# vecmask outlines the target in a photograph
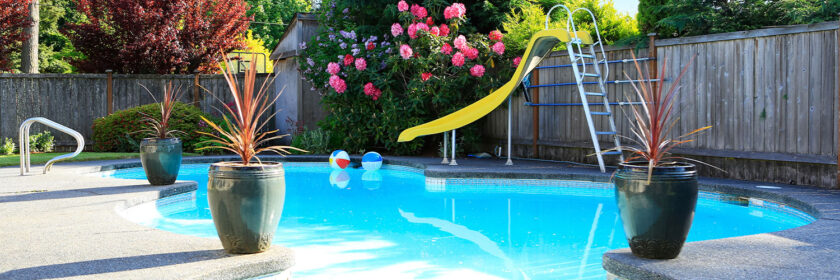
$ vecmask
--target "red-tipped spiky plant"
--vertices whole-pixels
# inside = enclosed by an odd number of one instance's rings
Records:
[[[170,81],[165,88],[162,100],[158,101],[147,87],[141,84],[139,85],[144,88],[160,106],[161,114],[160,120],[159,120],[152,116],[141,112],[138,113],[142,115],[143,122],[150,126],[149,128],[138,131],[146,133],[151,137],[165,139],[177,133],[181,133],[181,131],[173,130],[169,130],[169,123],[175,104],[181,95],[180,86],[176,87]]]
[[[640,76],[639,81],[631,83],[635,92],[642,104],[638,107],[630,106],[633,117],[628,117],[632,121],[631,130],[636,138],[622,137],[632,142],[634,146],[621,146],[622,150],[627,150],[633,154],[625,160],[628,162],[633,161],[646,161],[649,168],[649,177],[654,167],[674,164],[676,160],[686,160],[706,164],[696,160],[671,155],[670,151],[678,145],[694,141],[686,138],[697,133],[711,128],[711,125],[699,128],[681,136],[673,138],[670,133],[678,119],[672,120],[672,113],[679,91],[679,82],[696,56],[692,57],[688,64],[684,67],[679,75],[673,82],[668,90],[664,91],[663,81],[667,78],[663,74],[655,84],[649,79],[645,79],[641,68],[634,54],[633,56],[636,69]],[[666,73],[667,60],[665,60],[659,73]],[[625,72],[625,76],[630,80],[634,80]]]
[[[288,136],[288,134],[282,135],[275,135],[278,130],[260,132],[274,116],[276,112],[266,117],[264,116],[279,97],[280,93],[271,98],[268,92],[273,81],[271,76],[267,77],[258,90],[256,86],[256,63],[251,63],[244,73],[244,80],[241,85],[232,70],[230,61],[226,57],[223,74],[227,82],[234,101],[232,106],[223,106],[232,117],[228,118],[226,114],[223,118],[227,130],[212,122],[202,117],[204,121],[220,134],[216,135],[202,132],[198,132],[214,139],[205,141],[216,145],[201,147],[197,150],[216,148],[230,151],[240,156],[243,165],[249,165],[252,158],[259,160],[257,154],[270,151],[282,155],[289,154],[289,150],[305,151],[289,146],[278,146],[258,147],[270,141]],[[256,55],[254,55],[251,61],[256,61]]]

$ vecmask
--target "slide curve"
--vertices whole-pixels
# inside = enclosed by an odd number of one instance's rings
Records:
[[[538,66],[541,61],[549,54],[554,46],[561,42],[567,42],[571,40],[570,34],[567,30],[555,29],[538,31],[531,39],[520,63],[511,79],[501,87],[485,97],[470,105],[450,114],[437,119],[433,121],[412,127],[401,132],[397,142],[407,142],[421,136],[435,134],[463,127],[475,121],[488,114],[503,103],[508,96],[517,88],[525,76]],[[576,36],[585,44],[592,44],[592,39],[586,31],[577,31]]]

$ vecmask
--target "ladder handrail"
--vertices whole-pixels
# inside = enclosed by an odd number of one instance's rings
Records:
[[[25,173],[30,171],[30,149],[29,132],[32,125],[37,122],[48,126],[52,128],[73,136],[77,142],[77,147],[74,153],[57,156],[49,160],[45,165],[43,173],[46,174],[54,163],[58,161],[74,157],[80,154],[84,147],[84,137],[78,132],[74,130],[50,120],[42,117],[34,117],[26,120],[22,123],[19,130],[20,162],[21,175],[25,175]]]
[[[607,59],[603,46],[604,45],[601,38],[600,33],[594,13],[590,10],[586,8],[580,7],[582,8],[578,8],[571,12],[572,16],[579,11],[583,10],[587,12],[591,16],[592,22],[596,32],[597,41],[592,44],[598,44],[600,49],[601,54],[604,61],[608,60]],[[605,70],[604,76],[605,78],[609,76],[609,66],[606,64],[604,64]],[[597,63],[594,67],[598,67]],[[597,62],[597,58],[594,60]]]
[[[577,30],[573,18],[573,12],[569,8],[561,4],[559,4],[554,6],[550,9],[546,15],[545,24],[545,29],[548,30],[549,28],[550,17],[551,13],[555,8],[560,7],[567,11],[567,32],[569,32],[572,39],[577,44],[573,44],[578,47],[578,53],[583,53],[580,44],[581,41],[577,34]],[[571,48],[571,45],[567,46]],[[571,28],[571,30],[568,29]],[[584,70],[585,73],[585,67]]]

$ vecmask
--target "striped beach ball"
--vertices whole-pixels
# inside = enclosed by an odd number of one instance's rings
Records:
[[[370,171],[374,171],[380,169],[381,166],[383,161],[382,157],[379,153],[375,152],[368,152],[363,155],[362,160],[362,167],[366,170]]]
[[[337,150],[333,151],[329,158],[329,163],[332,168],[337,169],[344,169],[348,166],[350,162],[350,158],[347,152],[343,150]]]

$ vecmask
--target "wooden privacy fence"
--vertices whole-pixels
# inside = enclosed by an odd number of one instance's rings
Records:
[[[666,88],[670,87],[682,68],[689,65],[680,83],[680,93],[675,115],[678,121],[672,132],[674,137],[706,125],[713,125],[712,129],[676,151],[711,163],[728,171],[726,175],[706,169],[703,174],[745,179],[836,187],[838,146],[837,137],[838,100],[837,43],[838,21],[812,24],[655,41],[656,64],[660,67],[667,61],[664,71]],[[592,146],[582,107],[578,106],[540,107],[534,118],[535,107],[522,106],[525,98],[520,94],[513,98],[513,135],[515,147],[514,155],[532,157],[590,162],[594,161]],[[580,103],[580,98],[574,86],[533,88],[532,95],[538,94],[540,103]],[[507,109],[499,109],[490,115],[483,126],[496,145],[506,139]],[[574,82],[570,68],[539,69],[539,84]],[[610,102],[638,100],[630,84],[612,84],[607,86]],[[611,65],[608,80],[626,80],[625,71],[632,79],[638,77],[632,63]],[[634,50],[638,57],[647,57],[648,51],[611,47],[607,54],[609,60],[630,58]],[[615,110],[618,133],[630,137],[627,106],[614,106],[623,108]],[[556,52],[540,65],[570,64],[566,52]],[[596,129],[605,130],[608,125],[605,118],[596,118]],[[599,140],[605,144],[611,139],[602,135]],[[534,129],[538,129],[538,137],[534,137]],[[696,55],[693,64],[687,63]]]
[[[18,127],[23,120],[33,117],[45,117],[80,132],[85,138],[87,145],[91,144],[92,128],[94,119],[106,116],[111,111],[118,111],[145,104],[154,103],[154,99],[139,84],[145,85],[159,99],[162,95],[163,89],[169,81],[181,86],[182,96],[180,101],[198,106],[206,113],[217,114],[223,103],[233,101],[223,75],[174,75],[130,74],[0,74],[0,138],[8,138],[17,139]],[[72,137],[59,133],[54,133],[57,146],[74,144]],[[258,74],[257,83],[261,84],[268,74]],[[195,85],[196,83],[210,91],[212,95]],[[33,130],[40,130],[44,127],[34,126]]]

